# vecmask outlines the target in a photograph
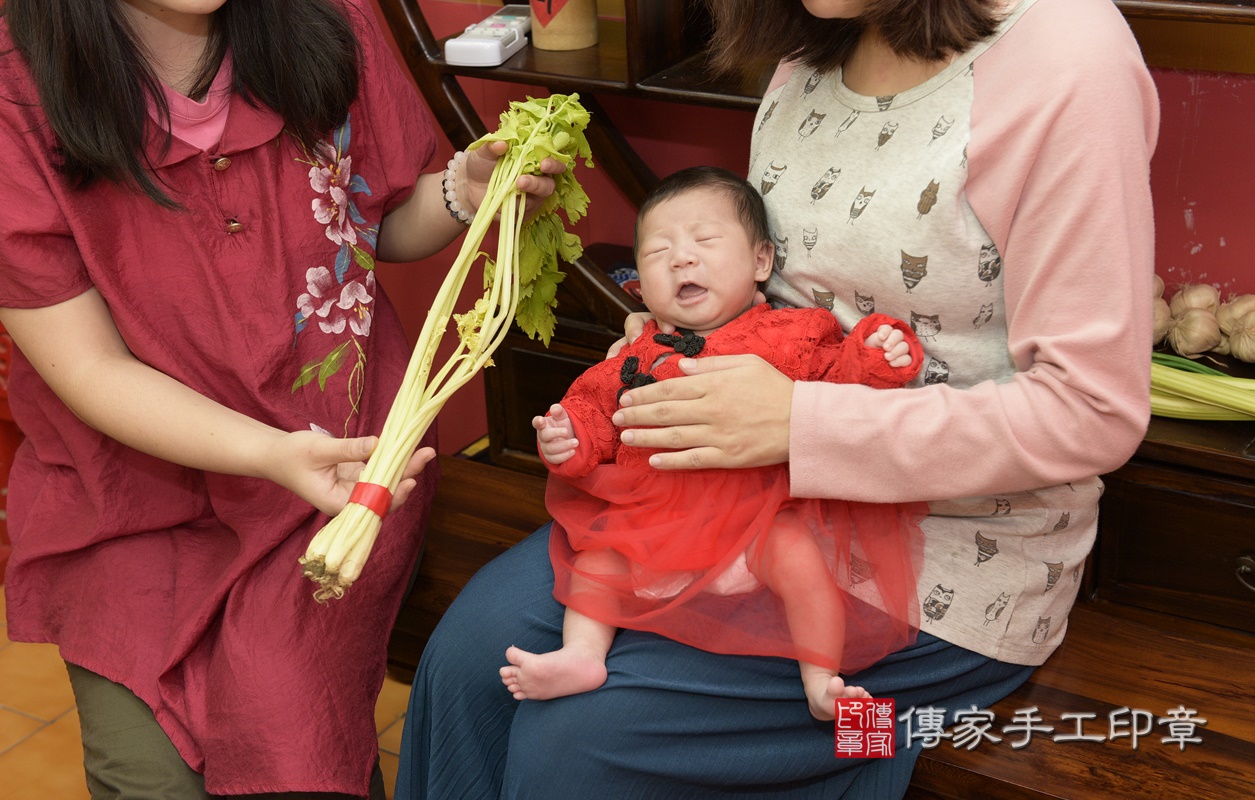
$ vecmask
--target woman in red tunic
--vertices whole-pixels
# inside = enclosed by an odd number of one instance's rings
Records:
[[[435,480],[430,437],[410,464],[364,577],[341,602],[318,606],[296,563],[311,538],[345,502],[402,379],[410,352],[398,316],[374,278],[375,259],[406,262],[440,251],[465,228],[444,202],[441,171],[420,174],[436,149],[434,128],[377,28],[371,3],[352,0],[6,0],[0,21],[0,145],[7,158],[0,203],[0,320],[15,340],[9,402],[26,438],[12,471],[8,518],[14,549],[5,580],[10,638],[58,644],[76,690],[92,795],[187,798],[292,792],[383,797],[372,708],[384,677],[387,637],[417,554]],[[457,200],[474,209],[495,161],[482,150],[456,163]],[[521,188],[549,194],[552,179],[521,178]]]
[[[761,195],[748,183],[726,170],[697,166],[666,178],[642,204],[636,229],[636,256],[644,301],[654,316],[677,329],[665,335],[653,321],[632,345],[580,376],[559,405],[534,421],[541,455],[551,471],[546,501],[555,521],[549,548],[556,575],[555,597],[566,606],[562,649],[539,655],[511,647],[500,676],[516,698],[547,699],[595,689],[606,680],[605,657],[617,628],[651,631],[711,652],[779,656],[797,660],[813,716],[832,720],[837,697],[867,697],[861,688],[846,685],[837,672],[854,672],[911,642],[918,624],[913,564],[924,505],[875,505],[790,497],[787,467],[663,472],[650,467],[651,450],[619,446],[619,430],[613,420],[620,394],[630,388],[680,375],[680,358],[745,353],[759,354],[795,380],[858,382],[879,388],[900,387],[918,374],[922,350],[908,326],[883,315],[869,315],[844,339],[833,315],[825,309],[772,309],[754,303],[757,283],[769,277],[774,255]]]

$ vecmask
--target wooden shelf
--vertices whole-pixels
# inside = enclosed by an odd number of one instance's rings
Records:
[[[1170,419],[1153,417],[1146,436],[1135,456],[1140,459],[1172,464],[1244,481],[1255,482],[1255,422],[1212,422]]]
[[[700,53],[689,57],[642,80],[636,87],[637,93],[653,99],[751,111],[756,110],[766,89],[771,75],[767,73],[740,81],[728,78],[708,78],[705,66],[705,55]]]
[[[711,77],[706,70],[704,54],[698,53],[633,80],[627,41],[627,25],[623,20],[603,19],[599,20],[599,43],[593,47],[570,51],[547,51],[528,46],[499,66],[488,68],[451,65],[441,55],[431,60],[432,67],[448,74],[511,83],[544,86],[553,91],[640,96],[662,101],[749,110],[756,109],[770,77],[769,73],[742,80]],[[445,38],[439,41],[439,52],[443,53]]]
[[[659,3],[644,0],[630,5],[640,17],[627,20],[604,18],[599,21],[599,44],[576,51],[547,51],[528,46],[500,66],[488,68],[450,65],[443,59],[443,40],[430,39],[421,56],[421,69],[436,74],[541,86],[553,91],[640,96],[661,101],[754,111],[770,79],[770,72],[741,79],[710,77],[705,68],[705,54],[686,44],[702,38],[709,21],[686,2]],[[1146,47],[1148,61],[1156,66],[1177,67],[1245,70],[1244,57],[1202,52],[1196,41],[1199,33],[1224,39],[1218,50],[1228,50],[1227,41],[1238,38],[1237,50],[1244,50],[1245,32],[1217,30],[1216,26],[1255,25],[1255,5],[1219,2],[1178,2],[1174,0],[1114,0]],[[422,39],[425,26],[414,0],[381,0],[395,34],[404,43]],[[1186,46],[1174,45],[1169,31],[1180,31]]]
[[[1117,6],[1129,19],[1149,19],[1232,24],[1255,24],[1255,7],[1234,2],[1178,2],[1174,0],[1114,0]]]
[[[1138,41],[1147,64],[1152,67],[1206,72],[1255,73],[1255,6],[1224,3],[1169,2],[1165,0],[1115,0],[1125,15]]]
[[[568,51],[541,50],[528,45],[498,67],[465,67],[448,64],[443,57],[445,38],[439,41],[439,55],[430,61],[432,68],[456,75],[513,83],[541,85],[558,92],[605,92],[619,94],[631,93],[632,85],[629,79],[625,23],[620,20],[600,19],[599,24],[599,43],[593,47]]]
[[[1225,478],[1255,483],[1255,422],[1182,420],[1153,416],[1147,433],[1134,458],[1141,461],[1152,462],[1198,471]],[[1236,377],[1255,379],[1255,364],[1244,363],[1228,356],[1208,356],[1204,363]]]

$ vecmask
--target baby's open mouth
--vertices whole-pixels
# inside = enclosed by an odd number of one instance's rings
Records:
[[[686,283],[681,285],[677,293],[677,297],[681,299],[691,299],[700,296],[706,292],[705,287],[692,283]]]

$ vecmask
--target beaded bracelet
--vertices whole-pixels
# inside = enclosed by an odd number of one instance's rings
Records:
[[[442,183],[446,208],[453,218],[468,225],[473,221],[475,215],[466,205],[459,201],[457,190],[457,177],[459,168],[465,163],[467,156],[466,151],[457,151],[449,161],[443,175]]]

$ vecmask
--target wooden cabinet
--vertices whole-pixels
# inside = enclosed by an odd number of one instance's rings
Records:
[[[1255,423],[1197,422],[1154,418],[1143,444],[1128,464],[1104,478],[1107,486],[1101,505],[1097,562],[1096,596],[1101,599],[1255,633]]]

